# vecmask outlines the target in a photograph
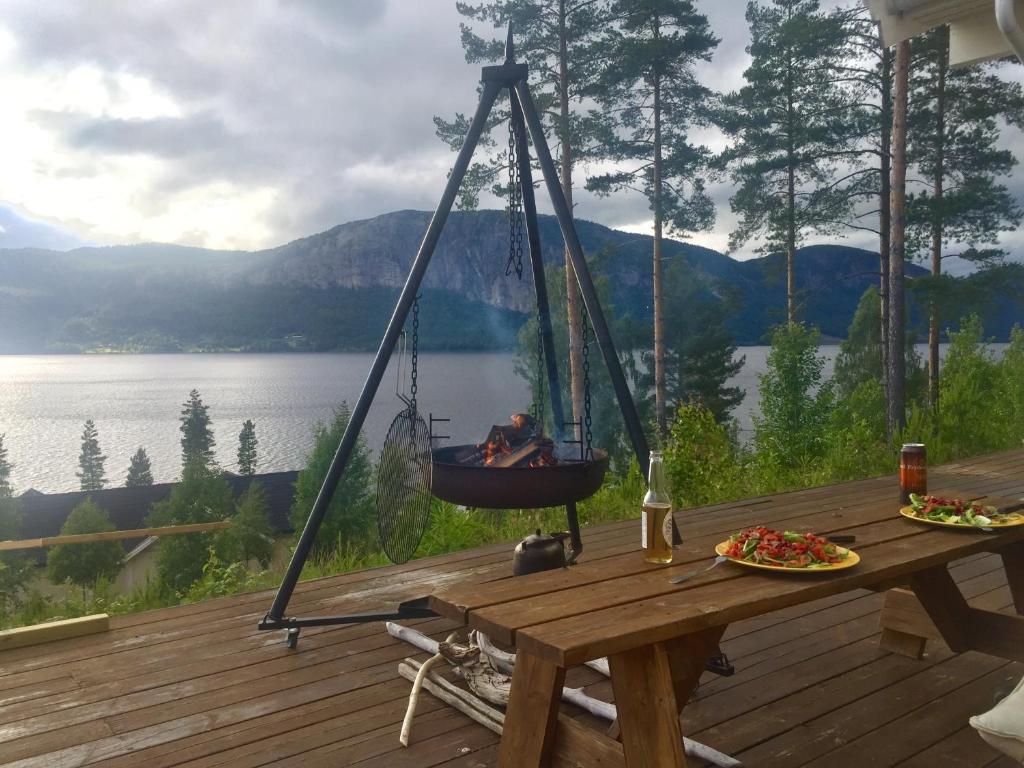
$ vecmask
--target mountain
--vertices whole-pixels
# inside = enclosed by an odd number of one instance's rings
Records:
[[[0,353],[109,349],[128,351],[218,350],[360,350],[375,349],[429,221],[429,212],[400,211],[348,224],[279,247],[255,252],[223,251],[155,244],[80,248],[65,252],[36,249],[0,249]],[[422,293],[421,334],[424,349],[489,349],[509,347],[535,302],[528,254],[524,254],[524,278],[505,277],[509,233],[504,211],[452,212],[427,273]],[[710,249],[669,240],[663,250],[668,262],[681,262],[704,291],[730,300],[732,326],[739,344],[761,344],[769,328],[784,319],[785,291],[780,256],[738,261]],[[862,292],[877,280],[878,256],[866,250],[833,245],[803,247],[797,255],[797,278],[804,317],[832,338],[843,336]],[[607,284],[614,316],[645,322],[651,317],[650,237],[613,230],[593,222],[577,221],[578,233],[594,272]],[[986,329],[1002,338],[1021,314],[1019,305],[1005,298],[992,301]],[[542,215],[539,222],[545,263],[562,264],[562,240],[555,218]],[[1018,273],[1014,296],[1024,296],[1024,280]],[[925,274],[920,267],[908,267],[910,278]]]
[[[11,248],[21,248],[31,246],[59,250],[65,250],[85,245],[85,241],[73,234],[53,225],[26,217],[8,206],[0,205],[0,249]]]

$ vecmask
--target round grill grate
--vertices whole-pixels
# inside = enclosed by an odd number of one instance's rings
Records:
[[[403,563],[409,560],[415,552],[429,523],[431,496],[431,472],[432,468],[430,440],[427,424],[411,406],[399,413],[394,419],[381,449],[377,475],[376,503],[379,541],[386,555],[393,563]]]

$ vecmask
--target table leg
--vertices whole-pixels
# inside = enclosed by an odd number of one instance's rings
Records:
[[[717,649],[728,625],[724,625],[674,639],[665,643],[669,659],[674,690],[679,711],[681,712],[697,687],[710,657]]]
[[[884,604],[880,617],[881,636],[878,644],[882,650],[917,659],[922,659],[928,638],[940,636],[938,632],[916,595],[909,589],[897,588],[886,591]]]
[[[707,661],[718,648],[727,626],[724,625],[664,642],[668,656],[674,692],[679,712],[683,709],[695,690],[704,671]],[[616,739],[620,738],[620,726],[617,718],[608,729],[608,735]]]
[[[879,639],[879,646],[882,650],[914,659],[919,660],[923,658],[927,642],[927,638],[889,628],[883,627]]]
[[[679,721],[679,709],[676,699],[668,650],[663,642],[609,656],[609,665],[619,720],[626,768],[646,768],[650,767],[685,768],[686,764]]]
[[[517,656],[498,756],[498,768],[541,768],[549,764],[554,744],[559,707],[565,675],[565,669],[520,651]]]
[[[1024,541],[1020,541],[1007,547],[1000,552],[1014,604],[1017,614],[1024,615]]]

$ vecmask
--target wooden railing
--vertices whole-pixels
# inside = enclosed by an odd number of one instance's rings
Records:
[[[20,540],[0,541],[0,551],[20,550],[68,544],[90,543],[94,542],[140,538],[153,536],[174,535],[204,532],[227,529],[230,525],[230,521],[217,521],[219,522],[202,523],[127,530],[68,535]]]

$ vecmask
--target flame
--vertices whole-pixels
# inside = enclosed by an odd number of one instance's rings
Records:
[[[485,444],[481,446],[484,450],[484,465],[491,465],[498,456],[509,453],[512,451],[503,435],[499,433],[495,440],[489,441]]]
[[[475,445],[476,450],[482,452],[483,466],[492,466],[496,459],[501,456],[512,453],[522,445],[525,440],[537,435],[538,428],[533,418],[525,414],[513,414],[510,418],[512,430],[496,427],[491,430],[492,439]],[[544,448],[541,453],[530,460],[526,466],[533,467],[553,466],[559,463],[553,452],[553,448]],[[528,435],[519,434],[528,428],[530,431]]]

